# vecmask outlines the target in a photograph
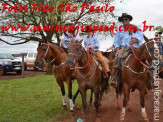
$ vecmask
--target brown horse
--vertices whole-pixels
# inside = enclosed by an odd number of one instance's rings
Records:
[[[123,91],[124,97],[123,103],[123,107],[121,113],[120,120],[122,120],[122,122],[125,118],[125,111],[127,103],[129,100],[130,90],[133,89],[138,89],[140,94],[140,102],[142,109],[142,116],[145,121],[149,121],[147,117],[147,115],[145,109],[145,100],[144,98],[147,93],[147,71],[145,67],[144,68],[145,64],[146,61],[150,62],[153,60],[154,56],[154,43],[153,41],[149,41],[140,46],[135,52],[135,55],[137,56],[131,55],[125,64],[123,69],[122,72]],[[139,62],[137,58],[141,59],[139,60]]]
[[[73,112],[74,105],[72,99],[72,74],[73,70],[68,67],[67,66],[65,62],[66,60],[67,54],[63,49],[56,45],[48,42],[46,41],[47,42],[43,41],[45,42],[39,42],[39,45],[37,51],[36,64],[40,64],[43,59],[46,62],[53,64],[53,68],[56,79],[57,82],[60,87],[62,93],[63,101],[63,107],[65,108],[67,105],[66,97],[65,95],[64,80],[67,84],[68,88],[68,96],[70,100],[70,111]],[[50,60],[50,62],[47,61]]]
[[[82,97],[82,102],[84,111],[84,115],[85,115],[84,119],[86,119],[86,110],[87,106],[86,99],[86,93],[87,89],[91,89],[95,95],[95,98],[94,105],[96,108],[96,113],[98,113],[99,100],[100,94],[102,94],[103,91],[107,89],[106,84],[107,86],[108,79],[104,79],[103,74],[104,76],[104,74],[99,67],[95,62],[95,60],[92,55],[87,52],[82,46],[81,44],[82,40],[78,42],[73,41],[69,46],[68,49],[69,51],[66,63],[68,66],[72,68],[75,67],[76,71],[76,76],[79,87],[79,91]]]

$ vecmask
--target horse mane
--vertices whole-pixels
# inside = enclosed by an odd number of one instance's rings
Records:
[[[63,48],[60,47],[58,43],[50,42],[49,43],[56,47],[60,50],[65,52]]]

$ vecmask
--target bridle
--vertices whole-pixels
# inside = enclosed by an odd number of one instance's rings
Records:
[[[81,44],[75,43],[77,44],[70,44],[73,45],[77,48],[79,48],[75,45],[80,45],[82,48],[82,50],[81,50],[79,55],[73,54],[75,53],[68,52],[68,55],[72,55],[76,57],[74,58],[81,56],[85,53],[86,55],[86,50],[83,48]],[[89,78],[85,78],[79,70],[78,71],[82,78],[87,80],[91,79],[94,75],[98,67],[98,65],[97,65],[94,70],[92,74]],[[74,65],[74,69],[73,67],[74,70],[78,69],[82,69],[86,68],[89,64],[89,59],[86,64],[87,65],[85,65],[81,67],[76,66],[78,65]],[[89,74],[90,74],[90,72],[86,73]],[[94,63],[95,65],[95,60]],[[77,61],[78,61],[78,60],[77,59]],[[74,62],[73,61],[73,63],[74,63]],[[76,62],[75,61],[75,63],[76,63]]]
[[[49,51],[50,46],[49,45],[49,44],[45,43],[41,43],[41,45],[45,45],[46,44],[47,46],[47,48],[45,53],[43,57],[44,58],[42,58],[46,66],[47,65],[52,63],[58,58],[59,54],[49,62],[47,63],[45,59]]]
[[[79,48],[75,45],[80,45],[82,48],[82,50],[81,50],[79,55],[73,54],[75,53],[68,52],[68,55],[72,55],[75,56],[74,62],[73,60],[74,65],[76,62],[76,59],[77,59],[77,63],[78,62],[78,58],[77,58],[76,57],[79,57],[83,55],[83,54],[87,52],[86,51],[82,46],[82,45],[77,43],[75,44],[70,44],[72,47],[72,45],[76,47],[77,48]],[[84,67],[79,67],[75,65],[74,66],[76,70],[77,69],[82,69],[86,68],[89,64],[89,59],[86,64],[87,65],[82,66]],[[73,67],[73,69],[74,69],[74,68]]]
[[[134,51],[134,48],[131,44],[130,47],[134,56],[142,65],[148,69],[151,69],[151,65],[150,67],[149,64],[146,64],[141,61],[137,56]],[[145,45],[147,51],[150,57],[152,58],[152,56],[150,52],[148,47],[148,43],[154,42],[152,41],[148,41],[150,42],[146,42]]]
[[[147,70],[145,69],[146,67],[149,71],[151,68],[152,67],[148,65],[150,64],[146,64],[141,61],[137,56],[134,51],[134,48],[131,44],[130,47],[135,58],[145,67],[143,71],[141,72],[137,72],[132,69],[131,69],[129,65],[124,65],[124,67],[125,67],[131,71],[132,72],[136,74],[142,74]],[[150,52],[148,47],[148,43],[154,42],[152,41],[148,41],[150,42],[146,42],[145,45],[147,51],[150,57],[152,58],[152,56]],[[129,60],[131,56],[130,54],[130,57],[127,59]],[[126,60],[126,62],[127,62],[127,61]]]
[[[150,52],[148,47],[148,43],[152,42],[154,41],[148,41],[150,42],[146,42],[145,45],[148,53],[151,58],[152,58],[152,56]]]

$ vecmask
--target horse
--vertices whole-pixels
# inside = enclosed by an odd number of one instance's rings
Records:
[[[68,89],[68,95],[70,102],[70,112],[73,112],[74,110],[74,104],[72,98],[72,81],[73,79],[72,74],[73,70],[68,67],[65,62],[66,62],[67,53],[60,47],[55,44],[45,41],[40,41],[38,46],[37,50],[36,65],[37,65],[43,62],[41,61],[43,60],[48,63],[45,64],[53,64],[53,68],[57,83],[60,87],[62,95],[63,103],[63,109],[66,109],[67,105],[67,102],[65,92],[64,81],[66,82]],[[50,60],[49,62],[47,61]]]
[[[149,121],[146,113],[145,106],[145,96],[147,93],[147,79],[148,81],[147,74],[147,70],[149,70],[149,66],[146,65],[146,61],[148,61],[150,65],[150,63],[154,58],[154,42],[152,41],[148,41],[143,44],[131,55],[130,56],[124,65],[123,69],[122,70],[122,80],[123,86],[122,84],[121,89],[123,89],[123,93],[124,97],[122,110],[121,112],[120,119],[122,122],[125,118],[125,114],[126,106],[129,100],[130,92],[131,89],[137,89],[139,90],[140,98],[140,102],[142,109],[142,116],[144,121]]]
[[[87,106],[86,97],[86,93],[87,89],[91,89],[92,90],[95,96],[94,105],[96,109],[96,114],[98,114],[99,101],[101,96],[100,95],[107,89],[106,84],[107,86],[108,79],[106,79],[105,80],[103,71],[99,68],[99,65],[95,63],[95,60],[93,56],[84,49],[81,44],[82,42],[82,40],[78,42],[74,41],[68,46],[69,53],[68,51],[68,56],[66,62],[67,65],[71,68],[75,68],[76,70],[76,76],[79,88],[79,91],[82,97],[82,102],[84,113],[84,120],[87,120],[86,111]],[[100,88],[101,86],[101,90]]]
[[[105,56],[109,61],[109,65],[111,77],[110,81],[111,79],[112,81],[112,77],[113,78],[116,71],[117,70],[113,67],[117,64],[114,63],[116,63],[115,59],[116,61],[115,56],[115,51],[113,50],[109,52],[102,52],[103,56]],[[120,86],[122,86],[122,82],[120,80],[122,79],[118,79],[119,82],[117,82],[117,85],[115,89],[116,95],[116,110],[120,110],[120,102],[119,95],[120,97],[122,93],[122,89],[120,89]],[[120,70],[116,75],[121,75],[121,74]]]

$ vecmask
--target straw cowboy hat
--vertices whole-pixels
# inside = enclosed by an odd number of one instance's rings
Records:
[[[131,20],[130,21],[134,18],[130,15],[126,13],[122,13],[122,14],[118,19],[119,23],[120,21],[121,23],[123,18],[127,18]]]

